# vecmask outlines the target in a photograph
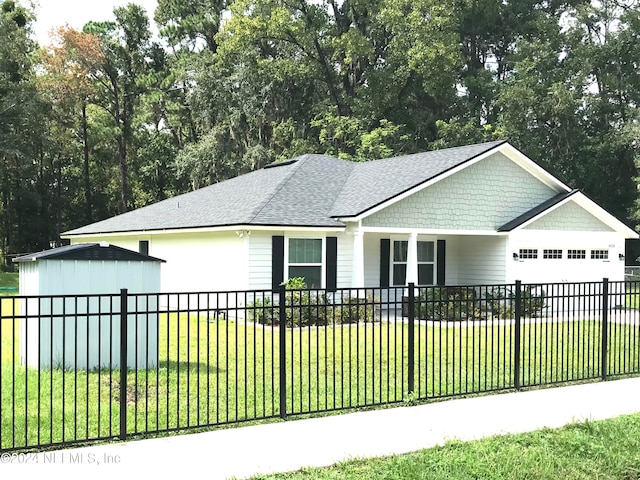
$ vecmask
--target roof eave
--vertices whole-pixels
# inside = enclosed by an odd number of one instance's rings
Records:
[[[621,235],[626,239],[636,239],[640,238],[640,234],[630,228],[611,214],[605,210],[579,190],[574,190],[563,199],[509,230],[503,230],[501,226],[498,230],[500,232],[512,233],[523,229],[538,219],[571,201],[574,201],[583,209],[617,233]]]
[[[289,230],[318,230],[339,232],[345,229],[345,225],[307,225],[279,223],[267,224],[269,223],[259,224],[240,223],[236,224],[184,227],[166,228],[135,230],[86,232],[74,233],[71,231],[62,233],[60,237],[65,239],[104,236],[124,236],[145,235],[187,233],[222,232],[240,230]]]

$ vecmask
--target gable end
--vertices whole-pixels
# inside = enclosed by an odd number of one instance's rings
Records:
[[[543,230],[566,231],[589,231],[612,232],[614,230],[581,207],[574,202],[570,201],[550,211],[523,228],[525,230]]]

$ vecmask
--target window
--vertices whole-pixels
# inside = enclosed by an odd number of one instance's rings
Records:
[[[522,259],[537,259],[538,257],[538,253],[537,249],[520,249],[519,252],[519,258]]]
[[[149,253],[149,241],[145,240],[140,240],[139,243],[138,249],[139,253],[146,255],[150,254]]]
[[[608,260],[608,250],[591,250],[591,259],[595,259]]]
[[[562,259],[562,250],[558,249],[544,249],[543,252],[543,258],[546,259]]]
[[[586,250],[571,250],[571,249],[567,251],[567,258],[570,259],[585,259],[586,257]]]
[[[418,280],[418,285],[434,285],[435,244],[431,241],[417,241],[417,248]],[[408,241],[394,241],[391,263],[393,285],[405,285],[406,281],[408,250]]]
[[[288,278],[303,277],[308,288],[322,288],[322,271],[323,243],[323,239],[297,238],[289,238],[288,251]]]

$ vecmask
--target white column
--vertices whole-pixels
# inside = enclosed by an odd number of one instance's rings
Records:
[[[417,284],[418,282],[418,274],[417,251],[417,232],[411,232],[408,240],[407,261],[406,284],[412,283]]]
[[[353,232],[353,247],[352,280],[351,284],[353,288],[360,288],[364,287],[364,243],[363,239],[364,235],[362,231],[357,230]]]

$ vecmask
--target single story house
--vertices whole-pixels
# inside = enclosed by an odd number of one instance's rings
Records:
[[[524,282],[564,282],[624,278],[625,239],[636,239],[639,235],[579,191],[570,188],[504,140],[358,163],[316,154],[305,155],[64,233],[72,243],[104,241],[167,260],[162,266],[161,291],[165,292],[252,290],[275,288],[287,278],[303,276],[309,286],[320,288],[399,286],[413,282],[420,285],[443,285],[502,284],[520,279]]]

